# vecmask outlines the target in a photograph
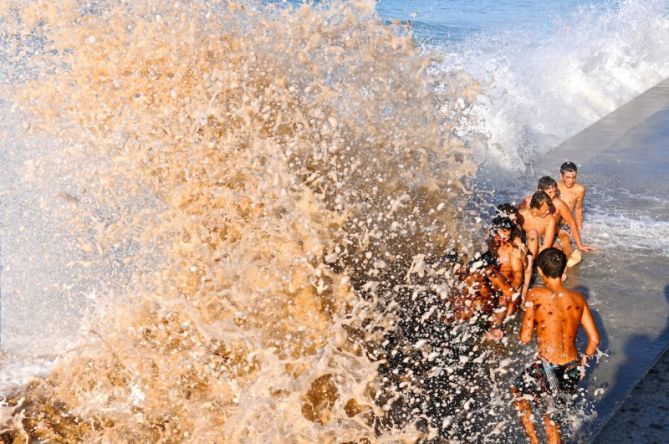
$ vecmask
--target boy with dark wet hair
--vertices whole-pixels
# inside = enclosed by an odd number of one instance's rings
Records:
[[[561,442],[560,427],[554,414],[565,410],[568,403],[576,396],[577,386],[584,375],[584,367],[595,354],[600,340],[598,331],[585,298],[579,293],[563,286],[561,278],[566,266],[566,257],[563,252],[555,248],[547,248],[537,256],[538,269],[546,288],[533,288],[529,291],[524,305],[525,311],[522,322],[520,340],[524,344],[529,344],[535,331],[537,337],[538,359],[529,366],[525,370],[517,379],[512,390],[516,397],[514,404],[519,414],[522,425],[531,443],[539,443],[529,401],[543,401],[548,410],[542,417],[549,444]],[[588,343],[584,354],[580,358],[576,345],[576,337],[579,326],[584,329],[588,339]]]
[[[574,216],[578,229],[582,231],[583,219],[583,202],[586,189],[583,185],[577,182],[577,175],[578,169],[575,163],[567,161],[562,164],[560,168],[560,180],[558,184],[561,199],[565,202]]]
[[[551,214],[554,210],[551,198],[544,191],[538,191],[533,194],[528,207],[521,208],[519,212],[523,219],[522,229],[526,235],[527,243],[529,250],[534,258],[540,251],[552,246],[555,239],[556,225],[555,220]],[[541,247],[538,245],[541,238]]]
[[[492,224],[489,243],[490,252],[494,255],[498,263],[498,270],[509,283],[513,290],[517,293],[516,298],[521,293],[524,280],[524,252],[514,243],[515,235],[514,231],[515,225],[512,220],[507,217],[497,216],[492,220]],[[507,316],[512,315],[515,310],[515,306],[516,300],[514,299],[512,304],[510,304]]]
[[[519,211],[512,203],[504,203],[496,206],[496,212],[497,216],[508,217],[514,224],[513,231],[513,243],[518,248],[522,255],[523,266],[524,268],[523,285],[521,293],[521,300],[524,300],[525,297],[529,288],[533,266],[533,256],[529,252],[526,242],[526,237],[522,228],[524,220]]]
[[[524,245],[525,240],[524,237],[524,233],[522,230],[522,216],[520,216],[519,211],[513,204],[509,203],[504,203],[496,206],[496,213],[495,217],[500,216],[508,218],[515,224],[513,229],[514,235],[514,242],[518,245]]]
[[[565,253],[568,259],[567,268],[571,268],[582,260],[580,251],[594,251],[593,247],[583,244],[580,234],[580,230],[568,205],[560,198],[560,194],[557,182],[549,176],[544,176],[538,180],[538,190],[543,191],[551,197],[554,210],[552,214],[556,222],[556,234],[562,249]],[[572,234],[578,250],[573,250],[571,246],[571,237],[569,232],[560,228],[562,222],[566,223]],[[521,207],[528,205],[531,197],[527,197],[521,204]]]

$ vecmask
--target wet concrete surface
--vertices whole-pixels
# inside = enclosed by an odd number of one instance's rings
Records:
[[[593,442],[597,444],[608,444],[614,442],[619,444],[638,443],[655,443],[659,444],[669,442],[669,351],[665,351],[653,368],[651,368],[644,379],[637,385]]]
[[[585,293],[593,310],[603,339],[600,347],[608,356],[602,358],[592,372],[588,389],[596,407],[597,418],[582,431],[584,441],[592,440],[616,412],[636,385],[643,379],[669,344],[669,79],[661,83],[543,156],[534,166],[534,178],[548,174],[559,180],[559,165],[568,159],[579,165],[579,179],[587,188],[583,241],[599,246],[597,253],[585,254],[583,263],[575,268],[567,284]],[[657,411],[643,413],[646,419],[637,421],[638,425],[656,415],[668,415],[658,407]]]
[[[595,366],[589,369],[586,380],[588,396],[595,410],[594,418],[583,418],[585,423],[576,436],[570,436],[568,441],[591,442],[624,404],[636,385],[643,379],[669,345],[669,78],[536,160],[522,176],[510,174],[504,178],[497,172],[483,170],[477,185],[491,195],[481,199],[496,204],[508,201],[515,203],[534,192],[538,178],[547,175],[560,180],[559,166],[566,161],[575,162],[579,166],[578,179],[587,189],[584,208],[583,243],[597,246],[597,252],[583,254],[583,262],[570,271],[567,286],[583,293],[592,309],[602,340],[599,348],[603,353]],[[619,414],[638,415],[623,428],[632,436],[647,433],[647,422],[668,413],[659,406],[668,406],[669,400],[656,403],[639,402]],[[585,337],[579,338],[580,349],[584,349]],[[655,386],[665,397],[668,390]],[[524,441],[523,436],[515,438],[516,442]]]

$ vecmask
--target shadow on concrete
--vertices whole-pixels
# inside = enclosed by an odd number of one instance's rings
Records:
[[[630,337],[624,347],[624,353],[625,359],[616,372],[611,386],[607,388],[605,396],[598,402],[599,406],[598,410],[608,411],[614,414],[625,400],[627,396],[654,365],[666,349],[669,336],[669,318],[667,324],[661,333],[655,337],[645,334],[637,334]],[[664,288],[664,296],[669,306],[669,283]],[[652,361],[648,360],[649,355],[653,357]],[[644,309],[640,305],[638,309]]]
[[[609,340],[604,320],[596,309],[591,306],[590,307],[591,312],[600,336],[599,350],[605,351],[608,350],[609,344]],[[587,345],[587,338],[583,330],[579,328],[579,332],[577,338],[577,345],[579,350],[584,350]],[[586,376],[581,383],[581,387],[588,388],[590,384],[593,373],[594,367],[590,366],[587,370]],[[590,297],[590,292],[588,288],[581,285],[577,285],[572,289],[579,292],[589,301]]]

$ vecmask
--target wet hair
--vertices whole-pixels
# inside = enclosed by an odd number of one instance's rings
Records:
[[[577,171],[577,167],[575,163],[568,161],[562,164],[560,168],[560,173],[563,174],[566,172],[572,172],[576,173]]]
[[[499,215],[493,218],[488,239],[488,248],[490,253],[494,255],[495,258],[499,257],[499,250],[501,243],[497,236],[498,234],[498,230],[503,229],[510,231],[509,241],[513,242],[522,232],[514,222],[509,217]]]
[[[476,253],[473,260],[468,263],[468,268],[470,272],[475,272],[483,270],[491,266],[497,266],[498,262],[495,256],[489,251],[482,254]]]
[[[496,230],[503,229],[512,230],[515,226],[514,222],[509,218],[504,216],[496,216],[496,217],[492,219],[492,228]]]
[[[551,247],[544,250],[537,256],[537,266],[547,278],[557,278],[561,277],[565,270],[567,259],[565,254],[559,249]]]
[[[525,234],[520,227],[524,224],[524,219],[520,213],[517,207],[510,203],[504,203],[496,206],[496,216],[500,216],[505,217],[510,219],[514,222],[515,226],[512,231],[512,235],[514,239],[519,238],[525,243]],[[492,251],[496,249],[491,247]]]
[[[538,184],[537,186],[538,190],[544,191],[551,188],[557,187],[557,183],[554,179],[549,176],[544,176],[539,179]]]
[[[501,216],[508,217],[512,215],[518,216],[518,210],[515,206],[510,203],[504,203],[497,206],[496,209],[497,216]]]
[[[552,201],[550,197],[543,191],[536,191],[532,196],[530,204],[530,208],[539,208],[544,202],[550,207],[552,207]]]

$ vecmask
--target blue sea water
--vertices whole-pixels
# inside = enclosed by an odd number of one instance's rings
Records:
[[[417,37],[424,40],[449,41],[462,41],[478,33],[489,33],[504,29],[532,30],[545,37],[551,34],[552,22],[579,9],[602,7],[617,7],[615,3],[608,4],[603,1],[566,0],[554,1],[528,0],[477,1],[457,0],[442,1],[428,0],[403,1],[398,0],[381,0],[377,6],[378,13],[385,19],[411,20]]]
[[[479,83],[481,91],[469,112],[470,117],[459,129],[460,135],[466,139],[479,163],[521,173],[530,168],[534,159],[669,76],[669,0],[572,0],[550,1],[528,0],[478,1],[456,0],[449,1],[423,0],[412,1],[382,0],[377,5],[378,14],[383,21],[410,21],[413,34],[419,44],[442,59],[439,68],[444,76],[462,71]]]
[[[595,122],[669,76],[669,0],[380,0],[375,4],[379,19],[385,22],[409,22],[414,39],[432,56],[442,60],[433,69],[444,78],[463,73],[480,86],[476,100],[467,110],[468,117],[456,130],[465,141],[479,164],[521,174],[531,168],[534,159]],[[269,3],[300,5],[305,0],[265,0]],[[317,1],[306,3],[328,4]]]

